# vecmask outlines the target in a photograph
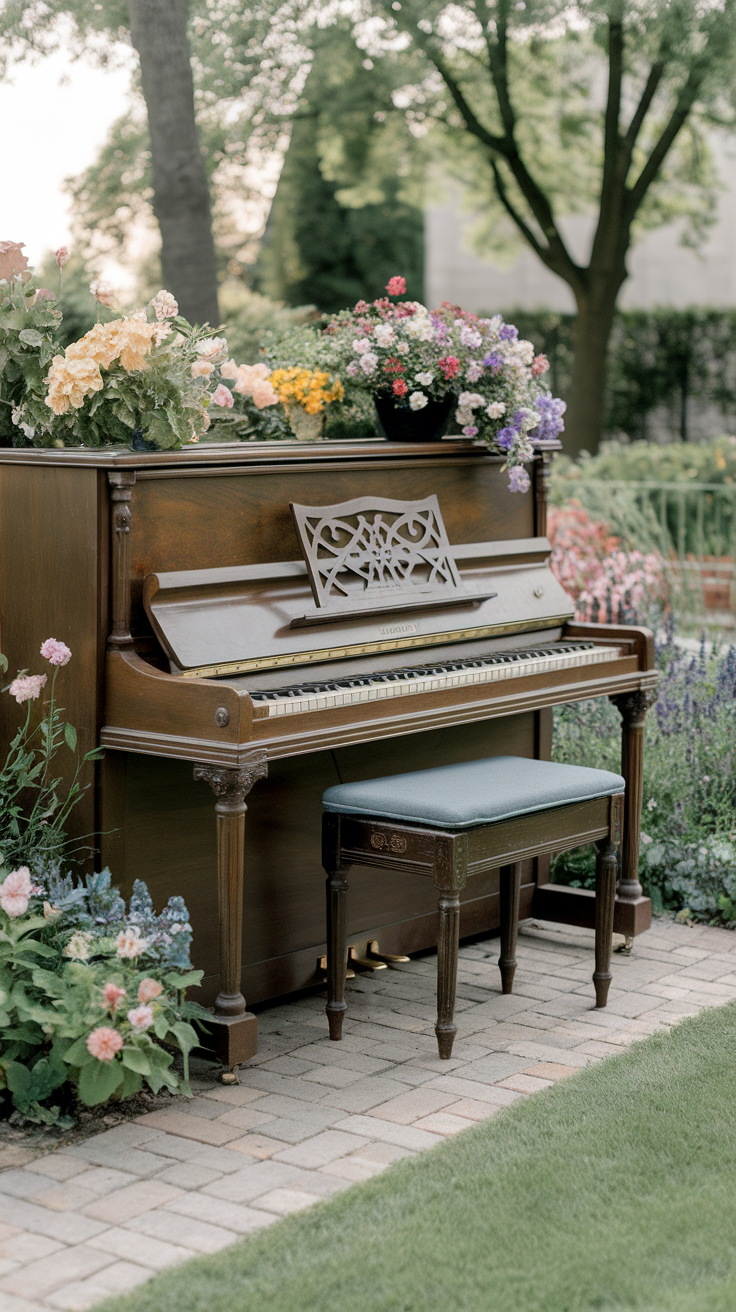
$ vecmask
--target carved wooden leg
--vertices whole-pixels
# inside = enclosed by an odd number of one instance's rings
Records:
[[[642,898],[643,892],[638,876],[638,867],[643,791],[643,763],[644,735],[647,711],[657,698],[654,690],[635,690],[612,698],[622,718],[622,758],[621,771],[626,783],[624,810],[623,841],[621,855],[621,876],[618,887],[618,901],[635,902]],[[642,928],[647,928],[649,924],[642,924]]]
[[[596,995],[596,1008],[606,1007],[612,973],[610,969],[617,868],[616,847],[610,835],[597,842],[595,917],[595,968],[593,979]]]
[[[502,993],[511,995],[516,967],[516,949],[518,930],[520,891],[521,885],[521,861],[500,868],[500,907],[501,953],[498,963],[502,981]]]
[[[459,892],[442,892],[438,901],[439,917],[437,995],[438,1014],[435,1029],[440,1059],[450,1059],[457,1027],[454,1022],[459,940]]]
[[[330,1040],[341,1041],[343,1018],[346,1010],[345,985],[347,970],[347,875],[351,864],[340,862],[340,816],[326,811],[323,815],[322,838],[322,851],[323,865],[327,874],[326,889],[327,933],[327,999],[326,1013],[329,1025]]]
[[[220,989],[214,1007],[215,1039],[217,1049],[226,1065],[234,1065],[255,1054],[257,1043],[257,1022],[255,1016],[246,1012],[246,1002],[241,990],[243,894],[244,876],[245,798],[257,780],[267,775],[266,753],[261,753],[243,767],[231,768],[203,764],[194,766],[194,779],[208,781],[216,796],[219,913]]]

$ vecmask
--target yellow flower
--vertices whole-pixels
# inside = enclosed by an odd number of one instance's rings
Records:
[[[94,360],[102,367],[107,369],[118,356],[121,344],[120,321],[114,321],[108,324],[97,324],[77,342],[71,344],[66,348],[65,355],[67,360],[87,358]]]
[[[65,414],[71,407],[80,408],[87,396],[102,389],[103,382],[98,363],[92,358],[78,358],[66,359],[62,356],[54,356],[47,378],[49,388],[46,403],[57,415]]]
[[[308,414],[318,414],[327,402],[337,399],[342,399],[343,389],[339,379],[329,388],[330,375],[323,371],[313,371],[296,366],[285,369],[277,369],[271,375],[269,380],[281,402],[286,405],[294,402],[303,406]]]
[[[122,343],[119,356],[121,365],[129,372],[137,370],[143,370],[147,368],[145,356],[151,349],[158,326],[136,318],[130,318],[119,321]]]

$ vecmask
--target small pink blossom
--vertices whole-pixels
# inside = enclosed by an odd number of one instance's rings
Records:
[[[104,986],[103,993],[106,1006],[110,1011],[113,1016],[118,1005],[126,995],[126,990],[120,987],[113,982],[109,982]]]
[[[115,297],[115,292],[112,286],[104,280],[99,279],[92,282],[89,287],[91,295],[101,304],[109,308],[114,307]]]
[[[545,354],[538,354],[534,359],[531,366],[531,373],[534,378],[545,373],[549,370],[549,362]]]
[[[47,681],[47,675],[21,675],[12,681],[8,689],[10,695],[14,697],[19,705],[31,700],[38,698]]]
[[[142,980],[139,985],[137,995],[139,1002],[143,1004],[148,1003],[152,1001],[163,993],[163,985],[158,981],[149,977]]]
[[[45,640],[40,649],[40,655],[52,665],[57,666],[63,666],[67,664],[71,658],[72,654],[71,650],[62,641],[52,638]]]
[[[24,914],[27,910],[30,897],[34,889],[28,867],[23,866],[7,875],[0,888],[0,905],[9,917],[15,918]]]
[[[234,403],[234,398],[231,391],[224,384],[220,383],[215,390],[211,398],[212,403],[216,405],[228,408],[232,408]]]
[[[123,1036],[117,1031],[109,1027],[103,1026],[91,1032],[86,1041],[87,1048],[91,1055],[101,1061],[112,1061],[123,1046]]]
[[[44,288],[39,288],[36,294],[36,301],[45,300],[55,301],[56,297],[55,294],[48,289]]]
[[[229,359],[220,366],[220,372],[222,377],[231,380],[237,379],[239,367],[234,359]]]
[[[129,1010],[127,1014],[127,1019],[136,1031],[144,1031],[150,1028],[154,1021],[154,1015],[152,1007],[146,1005],[142,1005],[137,1008]]]
[[[156,314],[157,320],[161,322],[174,317],[178,314],[178,304],[174,297],[167,291],[162,289],[156,295],[151,302]]]
[[[392,276],[386,285],[385,289],[390,296],[397,296],[406,294],[406,282],[404,276]]]
[[[61,270],[69,259],[69,251],[67,246],[61,246],[54,252],[57,267]]]

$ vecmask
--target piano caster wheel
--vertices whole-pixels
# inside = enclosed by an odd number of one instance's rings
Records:
[[[408,963],[411,959],[407,956],[402,954],[391,954],[381,952],[379,942],[375,940],[368,942],[367,956],[369,961],[377,961],[386,963],[390,965],[393,964]]]
[[[221,1083],[225,1085],[235,1085],[239,1083],[237,1070],[233,1070],[223,1070],[220,1077]]]
[[[618,954],[625,955],[630,955],[633,949],[634,937],[627,935],[623,944],[619,945],[615,950]]]

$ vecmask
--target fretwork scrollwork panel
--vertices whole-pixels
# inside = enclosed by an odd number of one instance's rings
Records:
[[[348,602],[418,598],[463,596],[464,592],[436,496],[417,501],[402,501],[383,498],[362,498],[329,506],[311,507],[292,504],[291,508],[299,540],[307,566],[317,608]]]

